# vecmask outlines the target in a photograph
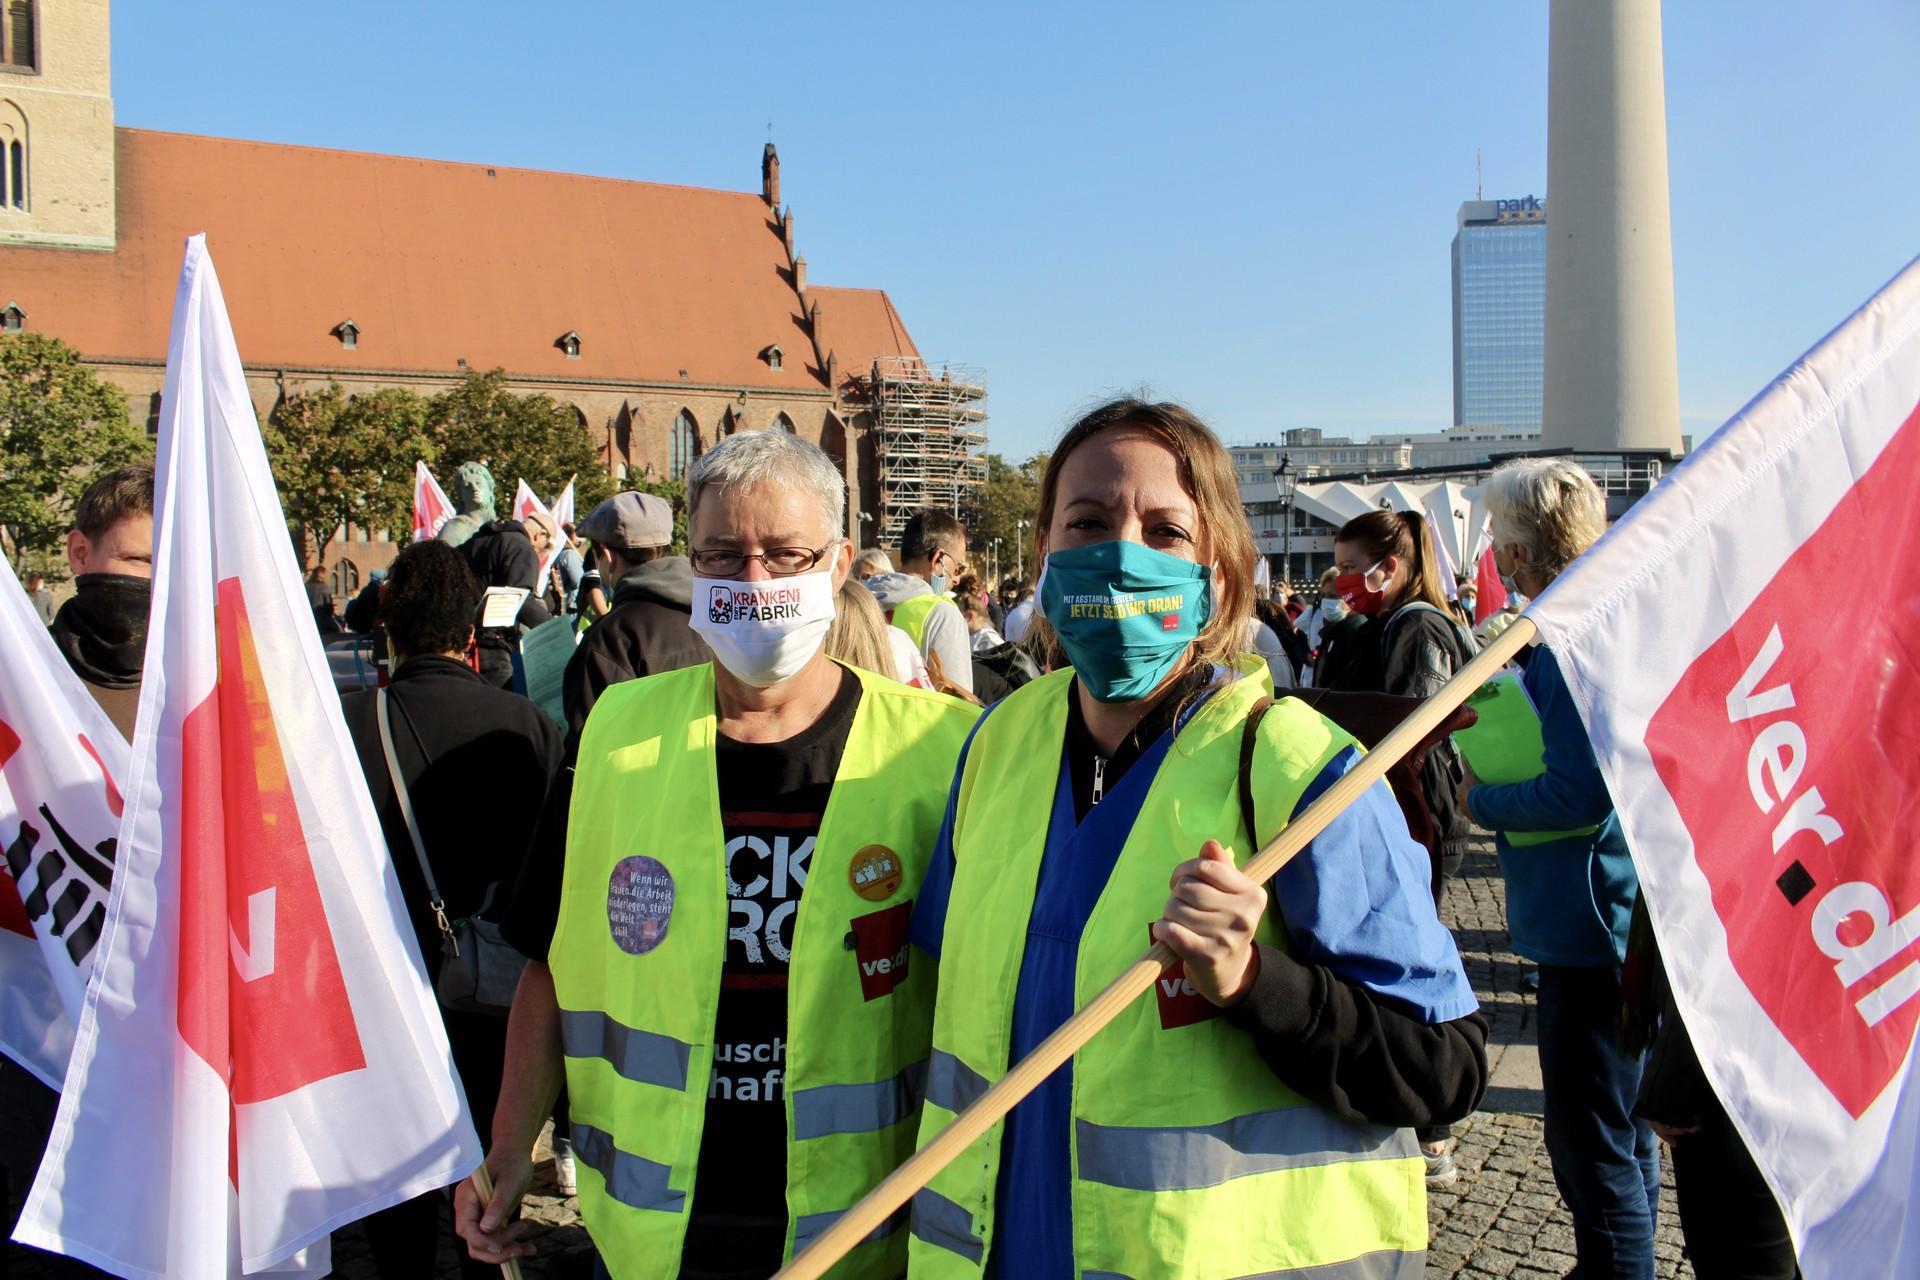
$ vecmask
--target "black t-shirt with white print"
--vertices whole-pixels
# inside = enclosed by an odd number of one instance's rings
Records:
[[[740,743],[722,736],[717,739],[717,766],[729,902],[729,932],[719,1000],[705,1122],[680,1276],[705,1280],[766,1278],[779,1268],[786,1226],[784,1085],[787,1030],[787,981],[795,917],[809,871],[817,833],[862,692],[857,678],[842,668],[840,690],[816,723],[791,739],[771,744]]]

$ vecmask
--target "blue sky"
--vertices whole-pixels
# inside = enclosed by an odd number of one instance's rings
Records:
[[[323,6],[204,0],[187,7],[119,1],[114,14],[116,115],[124,125],[753,190],[770,120],[813,280],[888,289],[925,354],[986,367],[993,448],[1018,457],[1046,448],[1078,408],[1107,392],[1140,387],[1191,403],[1229,440],[1253,441],[1299,425],[1357,434],[1442,428],[1451,412],[1448,243],[1483,149],[1487,197],[1546,192],[1546,4],[1224,4],[1184,7],[1125,4],[643,4],[585,0],[566,6],[338,0]],[[1911,0],[1669,0],[1665,31],[1682,427],[1700,439],[1919,251],[1920,7]]]

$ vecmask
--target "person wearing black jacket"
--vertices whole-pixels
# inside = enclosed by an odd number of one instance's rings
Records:
[[[1339,645],[1340,668],[1321,687],[1426,698],[1439,691],[1474,655],[1473,643],[1448,610],[1423,517],[1419,513],[1378,510],[1350,521],[1336,535],[1335,589],[1351,611],[1368,619],[1361,633]],[[1446,880],[1457,872],[1471,836],[1471,823],[1458,807],[1457,790],[1465,772],[1456,749],[1447,741],[1429,753],[1420,773],[1421,793],[1433,820],[1435,839],[1430,847],[1433,901],[1439,905]],[[1432,1186],[1446,1186],[1456,1180],[1450,1127],[1434,1126],[1420,1131]]]
[[[494,520],[480,527],[458,549],[482,590],[498,587],[526,590],[513,625],[480,628],[476,634],[481,678],[502,689],[512,682],[512,654],[518,651],[520,634],[547,620],[550,616],[538,597],[540,556],[524,525],[519,520]]]
[[[140,694],[150,602],[154,477],[152,466],[136,465],[105,474],[90,484],[77,505],[66,548],[69,566],[75,577],[76,593],[56,613],[49,631],[62,656],[115,727],[130,741]],[[5,1236],[9,1236],[49,1137],[59,1095],[10,1059],[0,1056],[0,1198],[4,1199]],[[30,1249],[0,1235],[0,1278],[16,1264],[47,1280],[106,1275],[86,1263]]]
[[[577,528],[595,546],[605,580],[614,583],[611,608],[584,631],[564,674],[562,687],[570,750],[576,746],[588,715],[601,692],[614,683],[705,663],[712,655],[689,626],[692,574],[688,557],[667,554],[673,535],[674,520],[671,505],[659,496],[631,491],[618,494],[597,506]]]
[[[514,883],[561,764],[560,734],[550,720],[529,700],[490,686],[463,661],[480,592],[459,551],[440,542],[411,544],[394,562],[381,600],[382,620],[395,649],[396,665],[386,693],[395,754],[449,918],[469,917]],[[442,945],[428,890],[392,784],[377,719],[376,689],[343,698],[345,720],[385,835],[402,897],[430,978],[437,972]],[[489,1015],[442,1009],[450,1046],[476,1127],[487,1133],[504,1062],[506,1021]],[[435,1192],[368,1218],[367,1232],[380,1273],[391,1280],[433,1275],[439,1195]],[[497,1269],[462,1263],[471,1278],[497,1275]]]
[[[1628,1025],[1640,1038],[1651,1037],[1634,1110],[1668,1145],[1682,1231],[1696,1280],[1798,1280],[1800,1273],[1792,1240],[1779,1205],[1745,1143],[1705,1075],[1679,1012],[1643,901],[1636,901],[1630,927],[1627,972],[1645,974],[1644,991],[1629,987],[1628,1011],[1643,1014]]]

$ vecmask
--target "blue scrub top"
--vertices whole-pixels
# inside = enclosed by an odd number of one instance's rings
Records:
[[[1429,855],[1409,836],[1399,809],[1384,781],[1371,788],[1289,864],[1271,886],[1296,958],[1409,1005],[1431,1024],[1466,1016],[1478,1007],[1452,941],[1432,910]],[[1023,1058],[1072,1015],[1079,939],[1174,738],[1169,729],[1145,751],[1082,822],[1076,822],[1070,771],[1063,750],[1012,1017],[1011,1060]],[[1002,1148],[989,1272],[1048,1280],[1074,1280],[1070,1191],[1071,1059],[1008,1114]],[[955,869],[952,839],[959,780],[958,771],[942,828],[914,911],[910,938],[926,952],[939,956]],[[1358,761],[1360,752],[1350,749],[1335,757],[1306,790],[1294,812],[1301,812]],[[963,772],[972,737],[959,760]],[[1142,948],[1150,941],[1143,921]]]

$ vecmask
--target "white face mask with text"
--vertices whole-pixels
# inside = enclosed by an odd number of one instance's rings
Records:
[[[722,666],[744,683],[766,688],[797,675],[820,650],[836,611],[831,572],[813,571],[792,576],[754,580],[721,580],[694,575],[689,626],[705,640]]]

